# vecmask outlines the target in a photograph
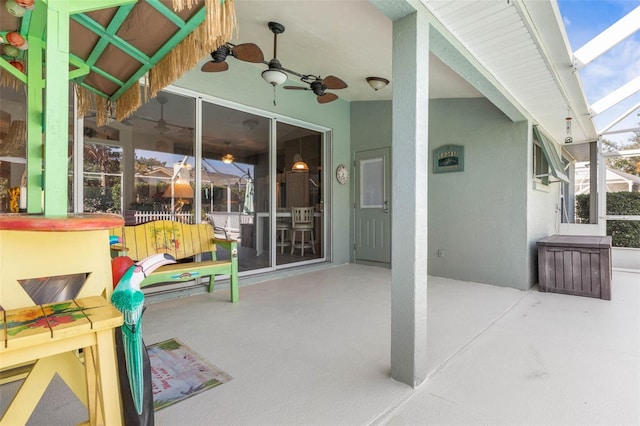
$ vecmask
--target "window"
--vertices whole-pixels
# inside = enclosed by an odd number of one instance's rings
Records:
[[[550,140],[534,126],[533,130],[534,136],[534,177],[540,180],[543,184],[547,185],[550,183],[549,176],[553,176],[558,180],[568,184],[569,180],[564,170],[562,161],[559,156],[552,141]]]

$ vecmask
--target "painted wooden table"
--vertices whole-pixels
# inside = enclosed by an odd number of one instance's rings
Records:
[[[118,374],[113,341],[113,329],[123,324],[122,314],[114,308],[112,304],[101,296],[85,298],[28,307],[1,312],[0,327],[2,338],[0,345],[0,369],[10,368],[34,361],[37,361],[0,421],[2,425],[26,424],[46,389],[54,373],[58,373],[80,400],[88,404],[89,424],[121,425],[121,410],[118,389]],[[85,374],[77,374],[83,363],[73,351],[83,349]]]
[[[0,369],[13,371],[13,367],[26,364],[33,365],[20,389],[0,421],[0,425],[25,424],[56,372],[87,407],[90,424],[118,425],[122,423],[122,415],[115,349],[114,328],[122,324],[122,316],[109,302],[112,289],[109,230],[125,224],[121,216],[101,214],[83,214],[58,217],[23,214],[0,215],[0,299],[3,340],[0,344]],[[41,285],[43,289],[53,280],[64,281],[68,277],[81,277],[81,284],[74,294],[47,300],[36,300],[36,293],[27,291],[29,287]],[[84,357],[84,364],[78,356],[80,348]]]

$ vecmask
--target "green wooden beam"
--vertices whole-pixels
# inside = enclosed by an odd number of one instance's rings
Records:
[[[179,28],[183,28],[186,24],[173,10],[165,5],[159,0],[147,0],[147,3],[153,7],[159,12],[161,13],[175,25]]]
[[[119,29],[131,10],[135,4],[128,4],[120,7],[106,29],[109,34],[116,34]],[[109,44],[109,40],[101,37],[94,47],[92,51],[85,62],[90,67],[94,66],[100,56]],[[78,83],[82,82],[84,79],[83,77]]]
[[[89,69],[91,69],[91,71],[116,84],[121,87],[124,83],[124,82],[109,74],[103,70],[97,67],[93,66]]]
[[[1,67],[12,75],[17,78],[22,82],[26,84],[27,82],[27,76],[22,72],[9,63],[10,62],[0,56],[0,67]]]
[[[73,15],[72,19],[79,23],[102,38],[105,38],[108,42],[113,44],[124,52],[143,64],[148,64],[150,57],[115,34],[111,34],[101,25],[86,15],[78,14],[80,15]]]
[[[46,27],[46,59],[45,78],[47,87],[45,101],[45,136],[43,168],[44,172],[44,215],[49,217],[66,216],[68,209],[68,124],[69,114],[68,110],[69,88],[68,80],[69,70],[69,2],[65,0],[48,0]]]
[[[78,57],[76,55],[69,53],[69,63],[77,68],[76,70],[70,71],[69,75],[69,79],[74,79],[85,76],[91,71],[88,65]]]
[[[37,38],[44,41],[46,23],[47,9],[41,0],[36,0],[34,9],[30,12],[29,17],[27,31],[29,42],[31,38]],[[23,23],[24,26],[24,20]]]
[[[130,87],[134,84],[137,84],[139,79],[164,57],[171,50],[183,40],[199,25],[204,21],[206,11],[204,7],[203,7],[177,32],[151,57],[147,64],[143,65],[127,82],[111,96],[111,100],[116,100]]]
[[[120,6],[128,4],[134,3],[138,0],[68,0],[69,6],[69,13],[73,14],[90,12],[96,10]]]
[[[35,214],[42,213],[43,160],[42,142],[43,128],[43,95],[44,81],[42,76],[43,43],[40,38],[31,37],[28,52],[27,97],[27,212]]]
[[[109,99],[109,95],[91,86],[84,82],[82,82],[77,84],[96,94],[104,98]]]

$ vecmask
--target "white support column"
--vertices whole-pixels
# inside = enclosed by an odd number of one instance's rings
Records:
[[[429,23],[425,14],[419,11],[393,21],[393,91],[392,190],[392,289],[391,324],[391,375],[393,379],[415,387],[426,379],[427,368],[427,180],[429,171],[428,154]]]

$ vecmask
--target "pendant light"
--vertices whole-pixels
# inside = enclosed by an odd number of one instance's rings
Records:
[[[229,148],[230,142],[226,141],[225,144],[227,147],[227,153],[221,157],[221,161],[226,164],[230,164],[234,162],[235,160],[234,156],[229,152]]]
[[[295,161],[292,167],[292,172],[307,172],[309,171],[309,167],[307,163],[305,163],[302,159],[301,138],[299,138],[300,149],[298,154],[294,157],[294,161]]]

